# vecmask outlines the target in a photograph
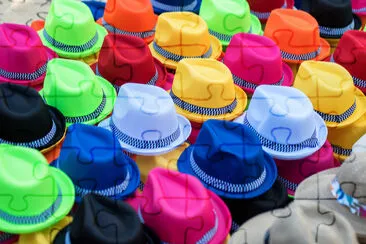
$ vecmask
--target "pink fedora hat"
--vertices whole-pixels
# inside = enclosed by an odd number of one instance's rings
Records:
[[[0,60],[0,83],[8,82],[32,87],[38,90],[42,89],[43,82],[46,72],[47,66],[47,62],[52,59],[58,57],[56,53],[50,49],[44,46],[36,31],[25,25],[6,23],[0,24],[0,54],[2,58]]]
[[[224,202],[216,195],[212,192],[206,189],[198,179],[193,176],[160,168],[155,168],[149,172],[142,194],[137,193],[135,198],[128,201],[134,208],[137,212],[141,221],[155,232],[164,243],[173,243],[177,244],[184,243],[211,243],[209,244],[223,243],[229,234],[232,218],[228,209]]]
[[[308,177],[319,172],[332,168],[339,167],[340,165],[339,161],[333,157],[333,151],[330,144],[327,140],[324,145],[317,151],[311,155],[305,158],[297,160],[292,160],[288,161],[275,159],[276,164],[278,169],[278,179],[285,185],[290,196],[294,196],[297,186],[304,180]]]
[[[253,34],[239,33],[234,35],[226,50],[223,63],[231,70],[235,84],[241,87],[246,93],[252,94],[258,85],[271,85],[292,86],[293,82],[293,74],[291,68],[282,61],[279,47],[270,39],[266,37]]]

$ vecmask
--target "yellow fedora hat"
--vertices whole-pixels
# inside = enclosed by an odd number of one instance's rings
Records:
[[[209,58],[218,59],[222,52],[222,46],[219,40],[209,33],[208,27],[205,21],[199,15],[189,12],[167,12],[160,15],[157,22],[154,41],[149,46],[153,56],[163,63],[168,69],[176,69],[178,62],[184,58]]]
[[[352,77],[346,69],[335,63],[319,61],[305,61],[300,66],[294,82],[294,87],[299,89],[305,93],[310,99],[316,112],[324,119],[328,128],[348,126],[353,123],[366,113],[366,96],[357,88],[354,85]]]
[[[213,59],[182,59],[178,64],[170,93],[178,113],[184,116],[192,122],[201,123],[209,119],[232,120],[240,116],[245,110],[247,103],[247,95],[242,89],[234,84],[233,77],[228,67],[221,62]]]

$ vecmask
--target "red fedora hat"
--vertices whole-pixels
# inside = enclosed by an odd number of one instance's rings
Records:
[[[135,83],[155,85],[163,88],[165,84],[167,75],[166,69],[162,63],[152,56],[150,50],[144,40],[137,37],[110,33],[105,38],[99,55],[98,62],[91,66],[96,74],[106,79],[116,87],[117,91],[124,83]]]
[[[256,15],[261,22],[262,23],[266,23],[267,20],[272,10],[280,8],[288,8],[293,9],[294,7],[294,0],[269,0],[271,1],[265,0],[247,0],[249,4],[251,11],[252,14]]]

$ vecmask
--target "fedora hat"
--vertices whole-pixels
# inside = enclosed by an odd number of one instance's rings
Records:
[[[157,22],[155,38],[153,42],[149,45],[152,55],[162,62],[167,68],[175,70],[179,61],[185,58],[210,58],[217,59],[221,56],[222,48],[220,41],[215,37],[209,33],[207,24],[201,17],[196,14],[189,12],[168,12],[160,15]]]
[[[198,179],[190,175],[185,174],[160,168],[155,168],[149,174],[144,188],[142,193],[137,193],[135,198],[130,199],[128,201],[137,212],[142,223],[151,228],[164,243],[224,243],[228,236],[231,224],[231,215],[225,203],[216,195],[205,188]],[[192,230],[187,232],[187,227]]]
[[[250,33],[259,35],[263,35],[261,24],[259,20],[255,15],[251,14],[248,2],[245,0],[233,0],[229,1],[223,0],[203,0],[201,6],[199,15],[206,21],[210,34],[214,36],[219,39],[221,43],[224,48],[228,45],[234,34],[240,33],[242,32],[246,33]]]
[[[348,126],[353,123],[366,113],[366,97],[359,89],[354,86],[352,77],[346,69],[335,63],[315,61],[308,61],[301,64],[295,79],[293,86],[306,94],[312,102],[314,109],[324,120],[328,128]]]
[[[260,139],[263,149],[275,159],[291,160],[300,159],[309,156],[319,150],[324,144],[326,140],[328,132],[324,121],[314,110],[309,98],[301,91],[292,87],[261,85],[255,90],[247,111],[241,116],[233,121],[246,125],[254,131]]]
[[[185,142],[191,132],[191,126],[189,121],[184,117],[176,113],[172,99],[166,91],[159,87],[133,83],[128,83],[120,87],[117,100],[113,110],[112,116],[100,123],[99,126],[110,130],[118,139],[123,149],[130,153],[138,155],[158,155],[170,152]]]
[[[122,201],[118,201],[98,195],[93,194],[89,194],[84,197],[75,215],[72,222],[57,234],[53,243],[55,244],[76,243],[112,244],[118,243],[123,244],[133,243],[140,244],[158,244],[161,242],[156,235],[149,229],[145,226],[141,224],[137,214],[131,206]],[[113,226],[113,228],[108,228],[108,226]]]
[[[0,60],[0,82],[4,83],[8,82],[21,85],[30,86],[38,90],[42,88],[43,81],[46,73],[47,65],[48,61],[58,56],[56,53],[43,45],[36,31],[25,25],[8,23],[4,23],[0,25],[0,55],[5,58]]]
[[[108,81],[101,77],[95,75],[90,67],[86,64],[82,62],[73,60],[61,59],[57,58],[49,62],[43,88],[40,92],[47,104],[57,107],[65,116],[67,126],[75,123],[96,124],[107,117],[112,112],[116,97],[116,92],[113,86]]]
[[[322,0],[303,0],[302,3],[301,9],[307,12],[313,16],[317,21],[319,25],[320,36],[324,38],[339,39],[346,31],[351,30],[360,30],[362,25],[361,19],[356,15],[352,13],[352,9],[351,0],[338,0],[334,1]]]
[[[61,142],[66,132],[65,118],[59,110],[51,106],[46,105],[36,90],[32,88],[15,84],[7,83],[2,83],[0,87],[0,144],[9,144],[37,149],[45,152],[49,151]]]
[[[340,213],[342,215],[352,224],[359,238],[366,238],[366,179],[365,181],[366,168],[365,159],[366,155],[363,151],[362,153],[355,153],[346,159],[340,167],[320,172],[308,178],[299,185],[295,194],[295,200],[305,205],[310,201],[315,201],[328,207],[334,212]]]
[[[174,78],[172,88],[169,93],[173,100],[178,113],[184,116],[193,122],[202,123],[209,119],[232,120],[241,115],[247,104],[247,95],[240,87],[235,85],[229,68],[219,61],[211,59],[185,59],[179,62]]]
[[[49,166],[47,161],[41,153],[35,149],[5,144],[0,144],[0,168],[0,183],[1,187],[0,192],[0,231],[18,234],[35,232],[48,227],[56,223],[65,217],[71,209],[74,203],[74,187],[71,180],[64,173],[59,170]]]
[[[330,45],[326,40],[320,37],[319,27],[316,19],[306,12],[300,10],[286,9],[274,9],[271,13],[266,24],[264,35],[274,40],[280,49],[282,58],[285,62],[298,64],[308,60],[323,60],[330,55]]]
[[[198,14],[199,14],[199,12],[202,0],[151,0],[154,11],[157,14],[161,14],[165,12],[180,12],[184,11],[191,12]]]
[[[108,34],[105,38],[99,55],[98,62],[91,66],[97,75],[101,76],[107,80],[118,90],[121,85],[131,82],[136,83],[155,85],[163,88],[167,78],[167,72],[165,66],[158,60],[152,56],[150,50],[144,41],[140,38],[126,35],[112,34]]]
[[[262,0],[247,0],[249,4],[251,12],[254,15],[262,22],[260,23],[266,23],[266,22],[270,15],[271,11],[275,9],[282,8],[294,9],[294,0],[274,0],[270,1]]]
[[[239,86],[248,94],[253,94],[254,90],[260,85],[266,84],[269,85],[273,85],[292,86],[294,77],[291,68],[286,63],[282,61],[280,50],[273,40],[267,37],[252,34],[238,33],[233,36],[229,45],[226,50],[223,62],[230,70],[233,75],[234,83]]]
[[[76,202],[80,202],[83,196],[89,193],[101,195],[115,199],[123,199],[134,193],[138,186],[140,179],[140,174],[137,166],[135,162],[123,152],[116,137],[109,131],[100,127],[82,124],[72,124],[69,128],[59,156],[55,163],[55,167],[61,170],[68,175],[75,185]]]
[[[295,201],[285,208],[273,210],[254,217],[242,225],[238,231],[234,234],[230,240],[229,244],[242,244],[246,243],[255,244],[261,244],[266,243],[270,244],[281,243],[296,243],[300,244],[317,243],[328,243],[341,244],[345,243],[354,244],[358,244],[355,232],[350,223],[341,215],[322,205],[315,202],[304,205],[299,204]]]
[[[344,33],[344,34],[340,40],[338,45],[334,53],[328,60],[335,63],[339,64],[345,68],[350,74],[352,76],[354,85],[358,88],[363,92],[366,93],[366,74],[363,68],[366,64],[366,31],[358,31],[352,30]]]
[[[154,38],[156,22],[157,22],[158,16],[154,14],[151,2],[150,0],[136,0],[132,1],[126,0],[108,0],[106,3],[103,18],[98,19],[97,23],[105,27],[109,33],[120,34],[138,37],[144,39],[145,43],[150,43]]]
[[[288,194],[291,198],[294,196],[296,189],[301,182],[310,176],[317,173],[321,171],[340,166],[339,161],[333,156],[333,152],[331,144],[327,140],[324,145],[317,151],[311,155],[302,159],[294,160],[283,160],[275,159],[278,171],[278,179],[286,186]]]
[[[60,57],[76,59],[88,57],[92,55],[96,55],[99,51],[102,45],[104,37],[107,35],[107,31],[101,26],[95,23],[93,16],[88,6],[80,1],[66,0],[58,0],[56,1],[52,1],[48,14],[46,18],[44,28],[37,32],[38,33],[44,45],[55,51]]]
[[[366,15],[366,8],[365,1],[363,0],[351,0],[352,7],[352,11],[353,13],[363,17]]]
[[[3,244],[9,244],[16,243],[21,244],[17,241],[19,240],[19,235],[13,234],[2,232],[0,230],[0,243]]]

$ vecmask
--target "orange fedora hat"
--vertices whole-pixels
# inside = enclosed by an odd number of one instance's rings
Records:
[[[282,59],[288,63],[301,63],[305,61],[312,60],[322,61],[330,55],[330,44],[324,39],[320,37],[319,26],[314,17],[304,11],[289,9],[277,9],[272,11],[269,17],[263,34],[275,41],[280,48]]]
[[[153,8],[150,0],[108,0],[106,4],[103,17],[97,20],[97,23],[105,27],[109,33],[129,35],[137,37],[144,39],[146,43],[150,43],[154,39],[155,31],[155,27],[157,20],[158,16],[154,14]]]

